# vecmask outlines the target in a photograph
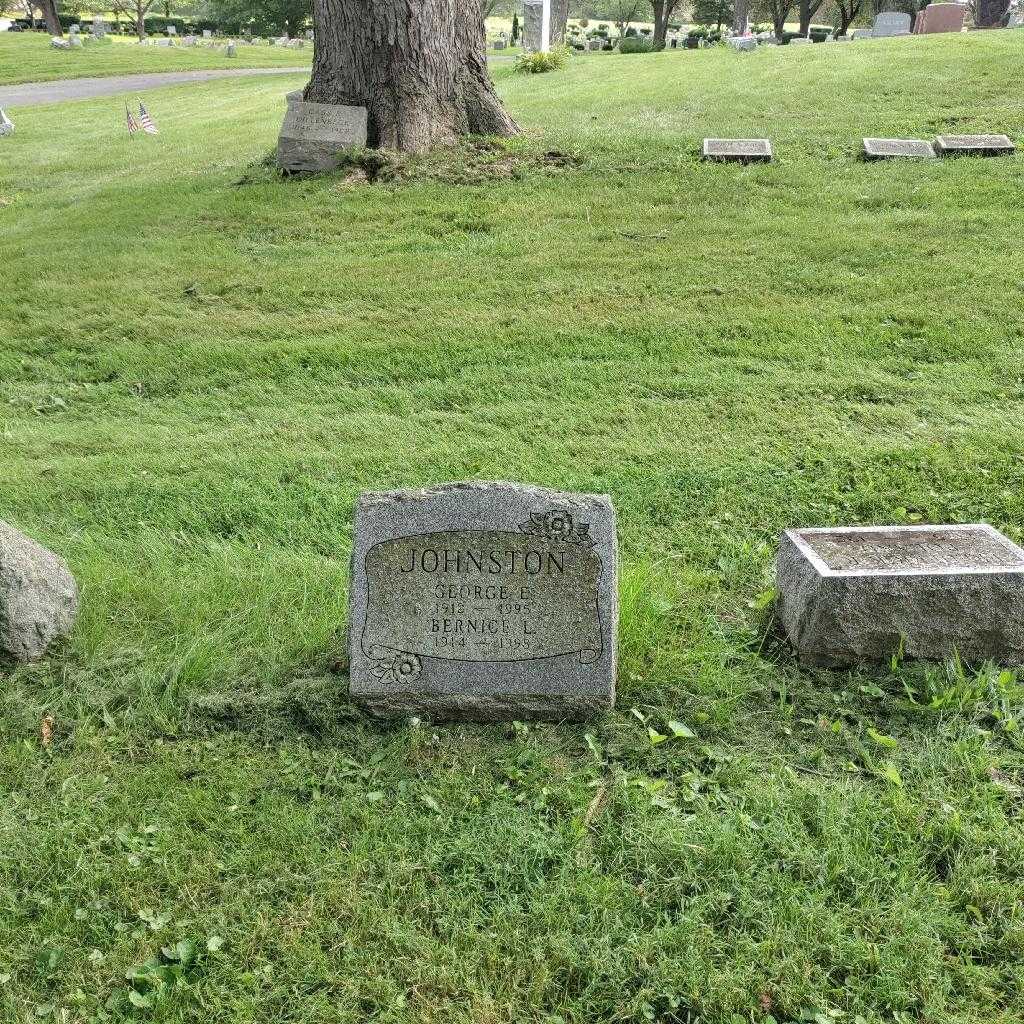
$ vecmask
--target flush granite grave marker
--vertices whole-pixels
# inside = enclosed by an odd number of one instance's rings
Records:
[[[614,509],[608,496],[561,492],[509,483],[454,483],[423,490],[362,494],[356,507],[350,601],[350,673],[352,698],[377,715],[426,715],[445,718],[508,719],[581,719],[614,706],[617,626],[617,547]]]
[[[924,140],[914,139],[863,138],[864,158],[870,160],[899,159],[903,158],[916,159],[930,159],[935,157],[935,153],[930,143]]]
[[[726,139],[704,138],[702,152],[704,160],[721,161],[730,161],[746,163],[755,162],[770,162],[774,157],[769,139]]]
[[[939,156],[966,155],[996,156],[1012,154],[1015,150],[1015,146],[1008,136],[1000,134],[985,134],[981,135],[939,135],[935,141],[935,150]]]
[[[1024,551],[987,524],[968,525],[836,528],[789,530],[782,535],[777,562],[778,618],[789,640],[805,663],[835,666],[888,659],[902,644],[907,657],[942,659],[956,652],[967,661],[993,660],[1004,665],[1024,664]]]
[[[347,148],[365,146],[367,139],[367,111],[365,107],[309,102],[303,100],[301,89],[287,95],[288,107],[278,140],[277,161],[279,167],[290,172],[303,171],[329,171],[338,167]]]

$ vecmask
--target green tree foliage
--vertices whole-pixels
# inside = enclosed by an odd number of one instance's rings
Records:
[[[720,28],[724,25],[731,25],[734,17],[734,5],[732,0],[695,0],[692,9],[692,19],[695,24],[710,25]]]
[[[298,34],[311,16],[312,8],[311,0],[207,0],[204,11],[205,16],[217,22],[225,32],[241,33],[251,25],[253,34],[266,35],[288,31],[292,35]]]

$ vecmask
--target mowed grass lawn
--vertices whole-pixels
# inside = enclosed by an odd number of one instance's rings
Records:
[[[183,47],[179,44],[172,47],[140,46],[134,37],[112,37],[109,45],[87,45],[67,51],[53,49],[46,33],[6,33],[0,33],[0,85],[85,77],[105,77],[121,75],[226,68],[300,67],[311,64],[312,47],[309,43],[301,50],[268,45],[266,41],[259,45],[237,45],[237,56],[229,59],[225,54],[227,40],[221,40],[218,47]]]
[[[83,588],[83,612],[72,639],[42,664],[9,672],[0,680],[0,1018],[13,1021],[424,1022],[1019,1022],[1024,1016],[1024,853],[1020,682],[987,666],[885,666],[875,671],[805,671],[764,630],[776,535],[789,525],[987,521],[1024,540],[1024,240],[1021,233],[1024,158],[873,164],[856,160],[860,137],[1000,130],[1022,139],[1024,33],[992,32],[833,46],[579,59],[563,73],[521,78],[499,69],[500,90],[527,133],[510,148],[424,161],[401,183],[365,183],[341,175],[281,181],[265,166],[294,79],[231,81],[146,93],[161,136],[128,138],[113,100],[23,109],[0,149],[3,287],[0,291],[0,515],[66,555]],[[618,710],[589,726],[373,723],[347,704],[343,658],[351,511],[358,491],[465,478],[508,479],[611,493],[621,518],[623,616]],[[703,164],[695,157],[703,135],[772,136],[778,162],[749,168]],[[676,720],[696,736],[651,743]],[[39,742],[43,714],[54,717],[54,742]]]

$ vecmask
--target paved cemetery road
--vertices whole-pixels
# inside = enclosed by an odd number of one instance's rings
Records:
[[[225,77],[309,73],[311,68],[307,67],[275,68],[200,70],[92,78],[65,79],[41,83],[30,83],[0,87],[0,107],[15,107],[93,98],[127,92],[133,92],[177,84],[202,81]]]
[[[310,73],[310,66],[290,68],[272,68],[199,70],[92,78],[79,78],[6,86],[0,86],[0,108],[11,108],[114,95],[124,92],[134,92],[177,84],[202,81],[225,77]],[[500,62],[515,59],[503,56],[490,56],[489,61]]]

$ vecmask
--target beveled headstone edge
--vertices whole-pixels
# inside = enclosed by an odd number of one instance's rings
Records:
[[[799,552],[822,578],[852,579],[861,578],[933,576],[1024,575],[1024,550],[987,522],[963,524],[916,524],[791,528],[784,531],[780,538],[780,548],[787,540]],[[810,536],[831,535],[903,533],[932,533],[937,532],[983,532],[992,540],[1004,547],[1020,561],[1019,565],[899,569],[858,567],[850,569],[831,568],[806,539]]]
[[[741,162],[745,163],[758,162],[772,162],[774,158],[774,152],[770,138],[739,138],[707,137],[703,139],[701,153],[704,160],[715,162]],[[753,143],[764,144],[766,151],[755,154],[715,153],[711,151],[712,144],[721,142],[730,143]]]
[[[893,159],[898,160],[925,160],[935,158],[937,154],[934,145],[923,139],[912,139],[873,137],[863,137],[863,156],[865,160],[874,161]],[[918,144],[926,148],[928,152],[916,153],[887,153],[871,152],[871,143]]]

